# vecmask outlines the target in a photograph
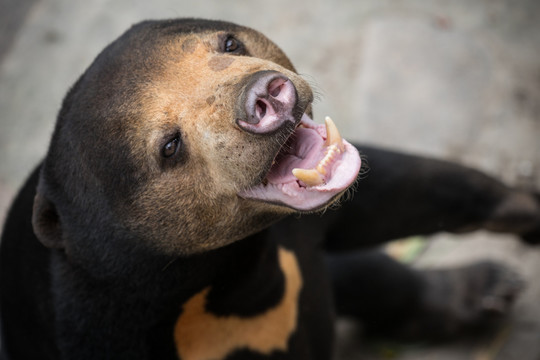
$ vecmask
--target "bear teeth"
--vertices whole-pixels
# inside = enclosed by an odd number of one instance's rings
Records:
[[[306,169],[296,168],[292,170],[294,176],[308,186],[317,186],[326,182],[324,177],[328,172],[327,166],[333,162],[336,156],[344,151],[344,145],[341,136],[330,116],[325,118],[327,137],[325,142],[326,148],[325,155],[313,169]]]
[[[327,136],[326,143],[325,143],[327,146],[336,145],[341,153],[342,152],[344,151],[344,146],[342,138],[335,124],[331,118],[327,116],[325,119],[326,130]]]
[[[299,180],[306,184],[308,186],[314,186],[321,185],[324,181],[324,179],[322,175],[315,169],[306,169],[296,168],[292,170],[293,175]]]

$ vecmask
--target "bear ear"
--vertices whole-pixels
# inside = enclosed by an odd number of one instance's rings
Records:
[[[60,220],[55,205],[38,190],[34,199],[32,222],[35,235],[44,246],[51,248],[63,248],[62,231]]]

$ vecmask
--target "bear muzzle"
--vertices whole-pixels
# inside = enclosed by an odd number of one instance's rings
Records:
[[[242,129],[248,132],[256,134],[270,134],[275,132],[288,123],[291,128],[298,124],[304,109],[297,110],[299,97],[295,86],[292,80],[280,72],[266,70],[254,73],[250,76],[239,100],[240,117],[236,119],[237,125]]]

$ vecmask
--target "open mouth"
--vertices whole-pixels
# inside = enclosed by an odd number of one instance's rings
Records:
[[[326,125],[315,124],[305,113],[299,125],[291,135],[276,157],[266,177],[260,184],[240,192],[239,195],[244,198],[263,201],[283,205],[301,211],[313,211],[326,207],[355,181],[360,169],[361,161],[357,149],[342,138],[331,118],[326,118]]]

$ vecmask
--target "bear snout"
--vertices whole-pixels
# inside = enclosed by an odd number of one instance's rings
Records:
[[[262,134],[272,133],[287,123],[296,124],[300,119],[295,119],[295,108],[298,102],[298,96],[296,88],[292,81],[288,77],[281,73],[276,71],[260,71],[250,75],[242,95],[237,108],[241,109],[241,117],[237,119],[237,123],[240,128],[251,133]]]

